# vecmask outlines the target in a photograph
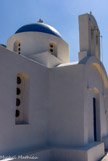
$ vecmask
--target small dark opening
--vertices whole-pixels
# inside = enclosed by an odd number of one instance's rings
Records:
[[[19,77],[17,77],[17,84],[21,84],[21,78]]]
[[[17,109],[15,115],[17,117],[19,117],[20,113],[19,109],[18,111]]]
[[[50,52],[53,52],[53,49],[50,49]]]
[[[16,106],[19,106],[20,104],[20,99],[17,98],[16,101]]]
[[[53,46],[54,45],[50,44],[50,47],[53,48]]]
[[[16,90],[16,94],[18,95],[22,92],[21,91],[18,87]]]
[[[20,51],[20,48],[18,48],[18,51]]]

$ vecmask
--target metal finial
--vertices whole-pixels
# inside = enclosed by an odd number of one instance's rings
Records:
[[[38,20],[39,23],[43,23],[43,20],[41,19]]]
[[[92,14],[92,12],[90,11],[91,16]]]

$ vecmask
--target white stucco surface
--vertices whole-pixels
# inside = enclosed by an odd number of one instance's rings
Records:
[[[79,61],[71,63],[69,61],[69,48],[67,43],[60,37],[42,32],[23,32],[15,34],[8,39],[7,44],[7,48],[0,46],[0,122],[1,131],[0,136],[0,155],[38,155],[39,156],[38,161],[56,161],[60,160],[75,161],[97,161],[103,157],[105,153],[105,149],[108,149],[108,78],[104,67],[100,59],[100,46],[99,42],[96,38],[100,34],[99,30],[96,32],[98,26],[94,17],[90,14],[84,14],[79,17],[80,44]],[[20,94],[16,93],[16,88],[20,88]],[[18,76],[21,81],[22,82],[18,83]],[[19,99],[20,103],[15,101]],[[15,115],[16,111],[20,112]],[[17,40],[18,44],[14,44]]]

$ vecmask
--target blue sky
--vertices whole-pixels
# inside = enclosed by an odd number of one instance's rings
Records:
[[[103,58],[102,60],[106,68],[107,74],[108,72],[108,58],[107,49],[108,43],[107,45],[108,32],[107,28],[108,24],[108,0],[55,0],[5,0],[0,0],[0,44],[6,44],[6,42],[9,36],[13,35],[18,28],[25,24],[37,22],[39,18],[43,19],[45,24],[46,23],[56,28],[61,34],[64,40],[69,44],[70,50],[70,61],[74,62],[78,60],[79,45],[79,41],[78,20],[78,15],[86,13],[92,12],[96,19],[100,29],[101,35],[103,36],[101,45],[101,47],[103,43]]]

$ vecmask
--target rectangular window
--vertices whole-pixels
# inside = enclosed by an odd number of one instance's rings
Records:
[[[96,128],[97,130],[96,123],[96,98],[93,98],[93,121],[94,133],[94,141],[97,141],[97,135]]]

